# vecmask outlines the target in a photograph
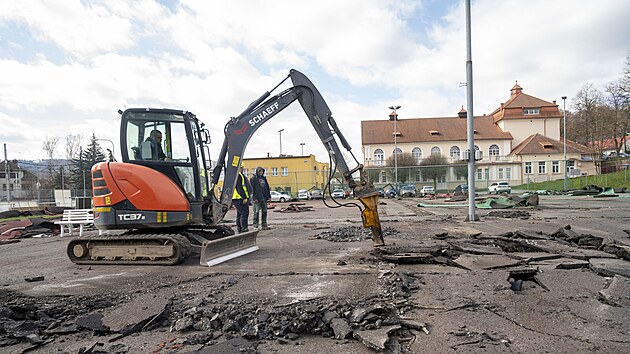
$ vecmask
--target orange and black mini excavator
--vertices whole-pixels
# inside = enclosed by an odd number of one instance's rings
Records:
[[[100,230],[124,230],[95,236],[77,238],[70,241],[66,251],[71,261],[78,264],[145,264],[168,265],[180,263],[192,253],[200,253],[200,264],[210,266],[257,250],[256,239],[258,230],[237,234],[222,221],[230,207],[242,157],[248,142],[259,127],[295,101],[299,102],[329,154],[331,164],[329,182],[335,170],[339,170],[361,205],[351,202],[346,204],[360,208],[364,227],[371,228],[374,246],[384,244],[378,212],[378,193],[364,175],[363,167],[354,156],[348,143],[339,130],[329,108],[319,92],[308,78],[297,70],[291,70],[288,76],[272,89],[253,102],[239,115],[230,119],[224,127],[225,138],[215,168],[209,169],[209,132],[192,112],[168,109],[136,108],[121,111],[120,141],[122,153],[122,162],[101,162],[92,167],[94,225]],[[357,166],[350,170],[336,140],[349,152]],[[271,93],[290,78],[294,85],[272,97]],[[223,189],[214,190],[223,175]]]

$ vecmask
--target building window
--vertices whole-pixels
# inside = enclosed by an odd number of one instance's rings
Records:
[[[490,172],[489,168],[485,168],[484,170],[485,174],[485,179],[488,180],[490,179]]]
[[[502,168],[498,168],[498,179],[504,179],[504,169]]]
[[[387,175],[385,171],[381,171],[380,174],[379,179],[381,183],[386,183],[387,181]]]
[[[416,169],[415,177],[415,181],[418,182],[422,181],[421,180],[421,171],[420,169]]]
[[[498,145],[494,144],[489,147],[489,156],[499,156],[499,152],[500,153]]]
[[[539,161],[538,164],[538,173],[541,174],[546,174],[546,161]]]
[[[569,172],[570,170],[575,168],[575,161],[573,160],[569,160],[571,161],[566,161],[567,165],[566,170],[566,172]]]
[[[281,170],[282,168],[281,174],[282,172],[282,176],[288,176],[289,173],[288,168],[289,167],[282,167]]]
[[[412,150],[412,154],[413,158],[414,158],[419,162],[422,158],[422,150],[418,147],[414,147]]]
[[[383,161],[384,159],[384,153],[382,149],[376,149],[374,152],[374,160],[377,161]]]
[[[525,162],[525,174],[532,174],[532,162]]]
[[[431,155],[441,155],[441,149],[437,146],[435,146],[431,148]]]
[[[526,115],[536,115],[540,114],[540,108],[523,108],[523,114]]]
[[[511,171],[511,167],[510,169],[509,167],[505,169],[505,173],[506,177],[504,177],[508,180],[510,180],[512,175]]]
[[[278,176],[278,168],[276,167],[272,167],[272,176]]]
[[[477,174],[477,178],[478,180],[482,180],[483,174],[483,170],[480,168],[476,170]]]
[[[557,174],[555,173],[559,173],[559,161],[552,161],[552,173]]]
[[[460,148],[457,146],[452,146],[450,149],[449,153],[451,158],[456,159],[460,159]]]
[[[401,149],[397,147],[397,148],[393,150],[393,154],[397,154],[398,155],[402,154],[402,150]]]

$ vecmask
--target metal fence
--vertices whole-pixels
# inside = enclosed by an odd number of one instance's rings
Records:
[[[92,191],[88,189],[80,189],[58,190],[49,189],[19,190],[12,190],[8,194],[6,190],[0,192],[0,210],[44,208],[48,206],[68,207],[77,208],[91,208],[91,203]]]

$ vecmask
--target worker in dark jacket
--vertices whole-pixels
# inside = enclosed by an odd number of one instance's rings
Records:
[[[250,196],[250,192],[252,189],[247,178],[243,175],[242,171],[243,167],[239,167],[237,179],[232,199],[232,202],[237,211],[236,220],[237,229],[238,233],[248,232],[249,200]]]
[[[258,229],[260,213],[262,214],[261,219],[262,230],[268,230],[269,228],[267,222],[267,202],[271,197],[269,185],[265,176],[264,175],[264,169],[260,166],[256,168],[256,173],[251,177],[250,182],[252,188],[251,199],[253,207],[253,227]]]

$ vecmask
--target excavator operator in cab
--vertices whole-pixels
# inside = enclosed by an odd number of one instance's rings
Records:
[[[155,129],[150,132],[149,137],[143,142],[142,147],[142,153],[143,159],[158,160],[165,160],[166,156],[163,151],[162,146],[162,134],[159,130]]]

